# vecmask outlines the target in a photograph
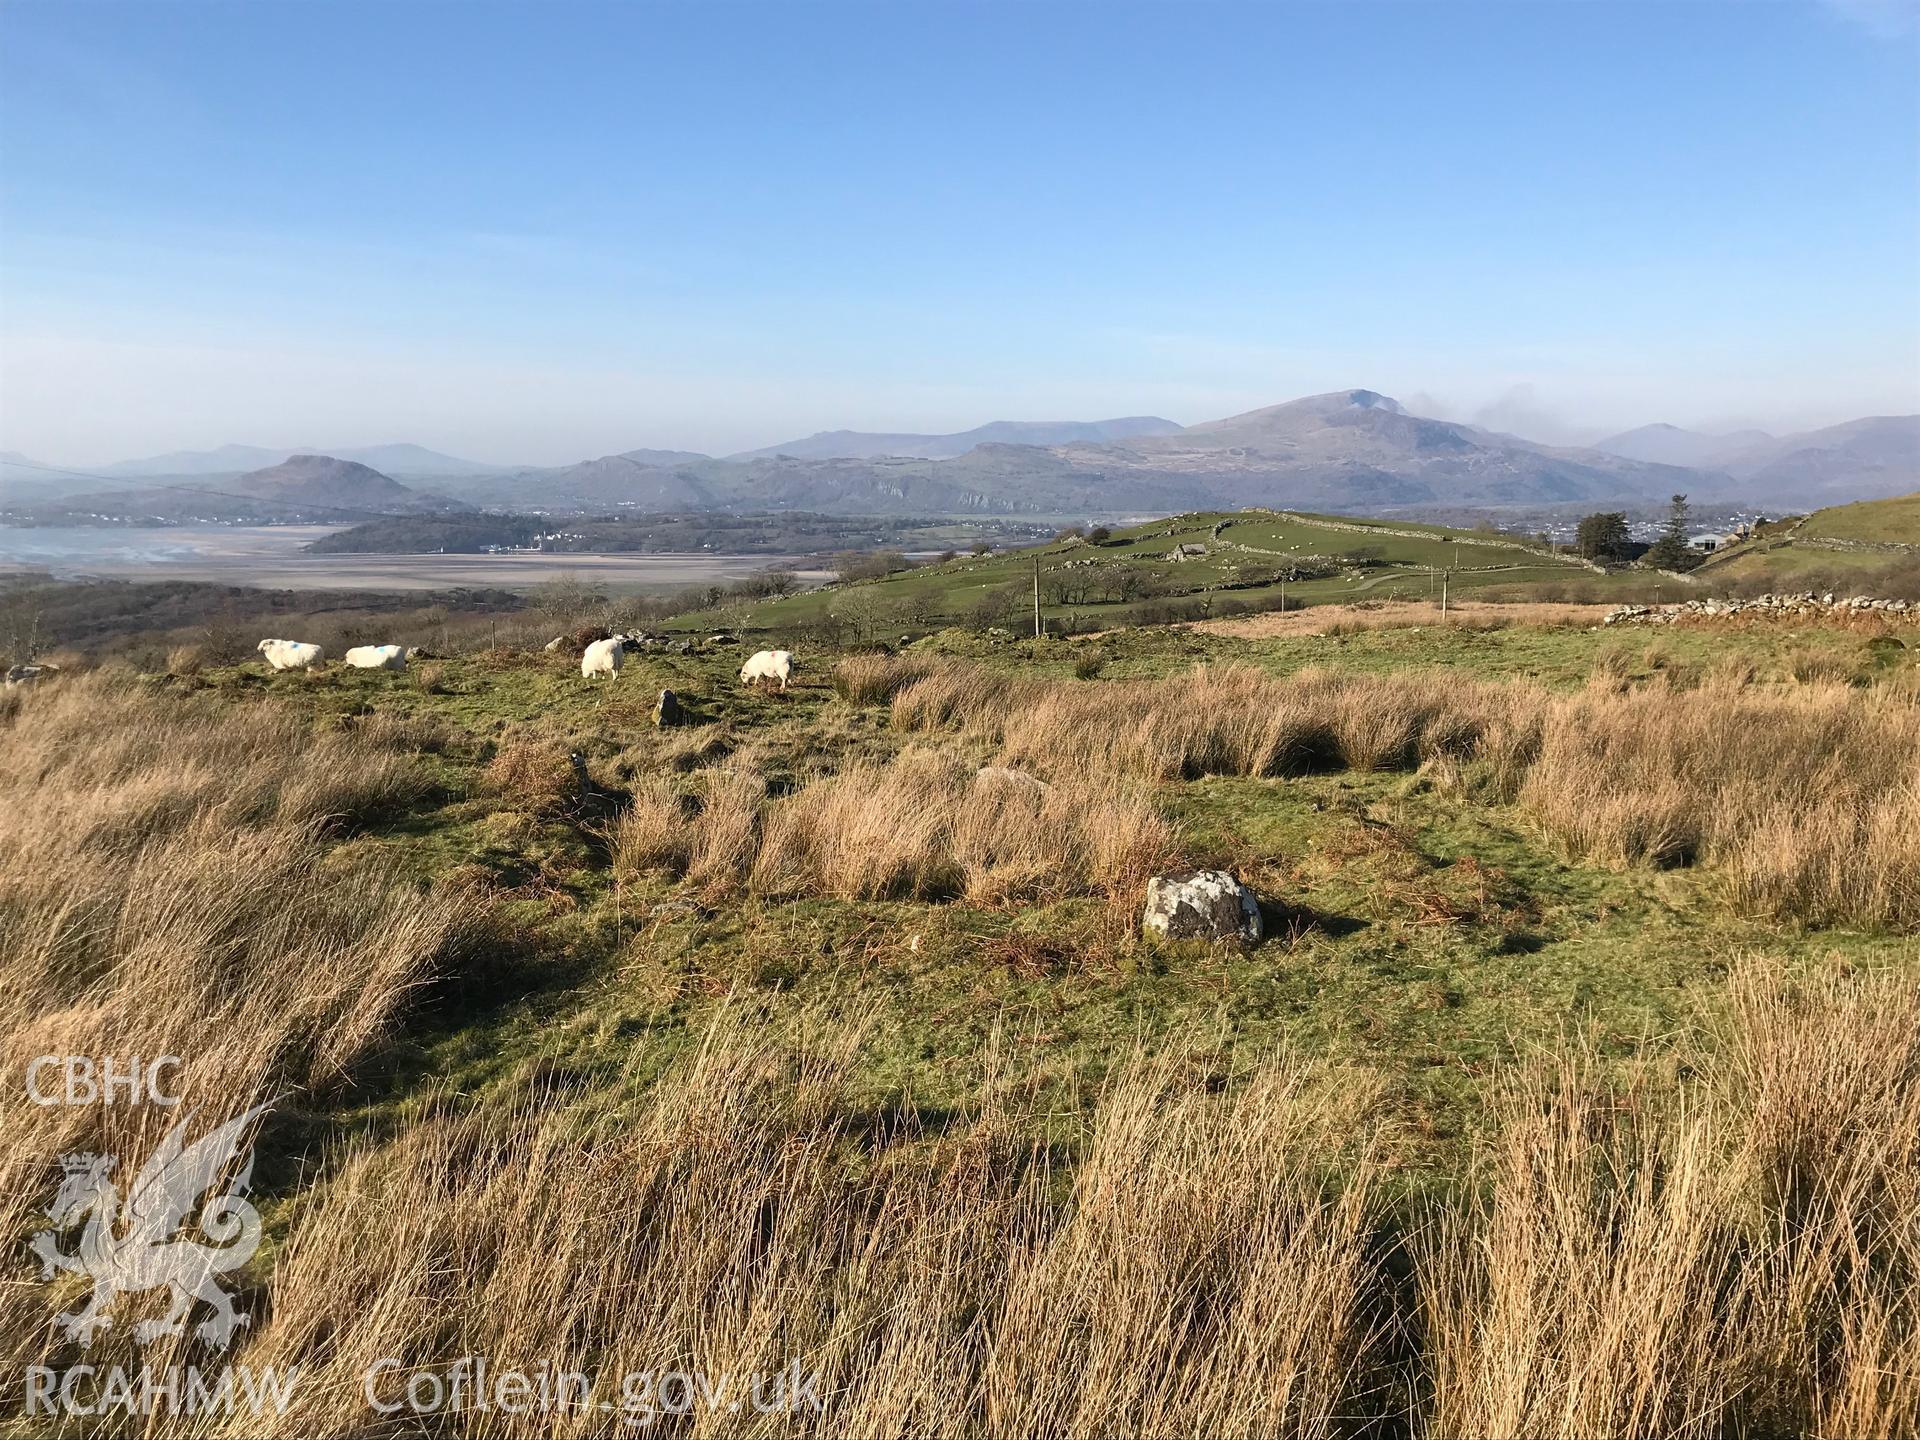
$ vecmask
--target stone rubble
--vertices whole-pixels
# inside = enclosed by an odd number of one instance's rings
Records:
[[[1663,605],[1620,605],[1607,612],[1603,624],[1671,624],[1684,619],[1701,616],[1714,617],[1741,615],[1780,616],[1865,613],[1920,614],[1920,604],[1901,599],[1879,599],[1862,595],[1846,597],[1811,592],[1768,594],[1746,599],[1703,599]]]

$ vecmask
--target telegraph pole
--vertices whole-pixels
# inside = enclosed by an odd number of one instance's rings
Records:
[[[1033,604],[1034,638],[1039,639],[1042,635],[1042,624],[1040,604],[1040,590],[1039,581],[1040,571],[1039,554],[1036,548],[1033,569]]]

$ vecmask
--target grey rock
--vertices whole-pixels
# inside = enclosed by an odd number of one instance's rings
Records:
[[[1254,944],[1262,937],[1262,922],[1255,894],[1232,876],[1222,871],[1193,871],[1152,878],[1148,883],[1142,929],[1148,934],[1173,939],[1237,940]]]

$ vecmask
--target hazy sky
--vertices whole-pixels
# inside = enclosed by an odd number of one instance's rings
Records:
[[[1757,3],[931,4],[298,4],[0,2],[0,446],[66,465],[228,442],[345,446],[405,439],[483,460],[557,463],[643,445],[729,451],[827,428],[949,430],[989,420],[1157,413],[1188,423],[1328,389],[1367,385],[1423,409],[1555,439],[1647,422],[1789,428],[1920,408],[1920,40],[1911,3]]]

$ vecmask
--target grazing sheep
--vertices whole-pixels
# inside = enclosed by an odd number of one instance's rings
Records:
[[[607,639],[594,641],[586,646],[581,663],[582,678],[590,679],[599,674],[605,674],[612,680],[616,680],[624,663],[625,651],[631,637],[616,635]]]
[[[310,669],[322,663],[324,656],[323,648],[316,644],[265,638],[256,647],[273,670]]]
[[[48,664],[26,663],[12,666],[5,673],[4,686],[6,690],[33,683],[44,675],[56,672],[59,667]]]
[[[786,690],[796,663],[791,652],[785,650],[763,651],[756,652],[743,666],[739,674],[740,683],[749,684],[764,680],[779,680],[781,690]]]
[[[388,644],[355,647],[345,651],[344,660],[349,667],[398,671],[404,670],[407,662],[407,652],[403,646]]]

